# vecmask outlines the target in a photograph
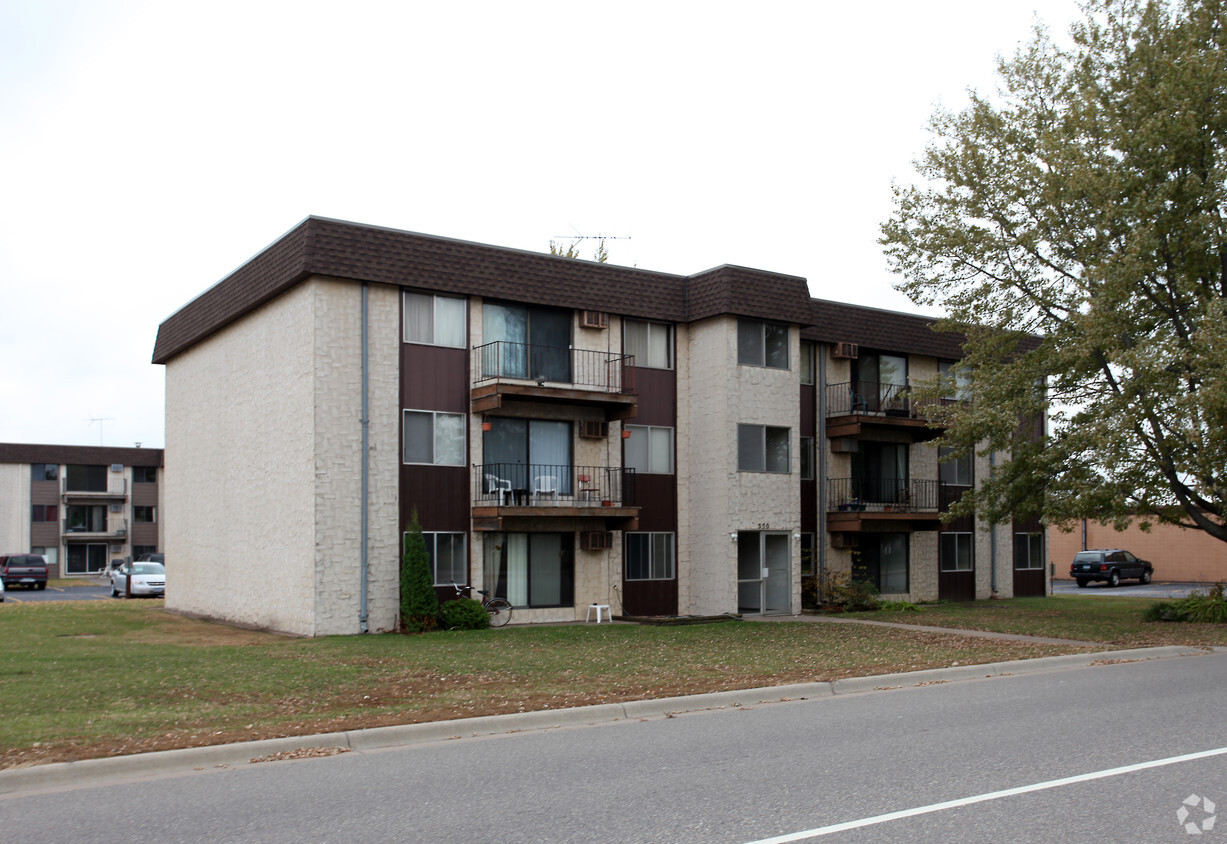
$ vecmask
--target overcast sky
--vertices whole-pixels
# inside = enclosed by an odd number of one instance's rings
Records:
[[[993,91],[996,56],[1012,54],[1039,18],[1058,36],[1078,14],[1075,0],[881,0],[871,3],[785,2],[363,2],[112,2],[108,0],[0,0],[0,442],[163,447],[163,368],[150,363],[158,324],[310,214],[543,252],[552,238],[609,235],[610,262],[687,275],[728,263],[805,276],[814,296],[900,310],[916,310],[894,289],[876,238],[890,210],[891,182],[909,180],[935,106],[960,107],[968,88]]]

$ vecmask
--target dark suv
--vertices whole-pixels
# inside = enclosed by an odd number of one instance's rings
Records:
[[[15,585],[21,585],[33,589],[45,589],[48,581],[48,569],[46,560],[42,555],[34,554],[12,554],[8,555],[0,555],[0,577],[3,581],[6,589]]]
[[[1151,563],[1137,558],[1128,551],[1121,549],[1097,549],[1078,552],[1073,560],[1070,573],[1080,587],[1085,587],[1090,581],[1103,581],[1112,587],[1119,586],[1121,579],[1136,579],[1143,584],[1150,583],[1154,571]]]

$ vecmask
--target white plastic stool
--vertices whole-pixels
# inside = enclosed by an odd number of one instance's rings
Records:
[[[595,608],[597,615],[597,623],[600,625],[602,610],[605,614],[607,621],[612,622],[612,618],[610,609],[610,605],[604,604],[593,603],[589,605],[586,621],[591,621],[591,614]]]

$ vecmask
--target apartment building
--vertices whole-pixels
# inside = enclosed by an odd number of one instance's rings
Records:
[[[1045,580],[1027,576],[1038,533],[1013,526],[941,525],[941,507],[990,467],[969,464],[939,469],[933,431],[906,386],[960,357],[959,337],[935,334],[924,318],[812,299],[803,278],[732,266],[679,276],[311,217],[161,324],[152,360],[166,366],[167,505],[177,514],[164,535],[177,574],[166,604],[181,612],[307,635],[389,630],[396,626],[399,556],[405,530],[415,515],[424,530],[441,598],[454,596],[452,581],[488,589],[517,606],[513,624],[581,620],[592,602],[627,616],[798,613],[803,579],[825,569],[850,571],[892,596],[917,599],[1042,592]]]
[[[160,539],[162,449],[0,443],[0,547],[3,553],[35,553],[47,556],[50,577],[84,576],[102,572],[110,563],[162,550]]]

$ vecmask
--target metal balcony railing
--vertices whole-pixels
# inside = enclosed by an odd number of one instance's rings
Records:
[[[944,485],[936,480],[909,480],[894,478],[839,478],[828,480],[828,511],[907,512],[938,512],[940,499],[939,490]]]
[[[905,417],[914,417],[915,408],[908,394],[906,385],[859,381],[831,384],[827,386],[827,416],[836,416],[854,414],[868,414]]]
[[[550,464],[488,463],[473,465],[475,495],[474,506],[525,507],[563,506],[568,507],[635,507],[635,470],[628,468],[600,467]]]
[[[76,488],[70,487],[68,478],[64,477],[61,482],[62,495],[78,497],[118,497],[127,495],[127,481],[123,478],[109,478],[103,489],[83,488]]]
[[[531,381],[543,386],[547,384],[561,384],[613,393],[634,393],[633,370],[634,356],[592,350],[552,347],[505,341],[495,341],[474,348],[477,369],[474,385],[510,380]]]

